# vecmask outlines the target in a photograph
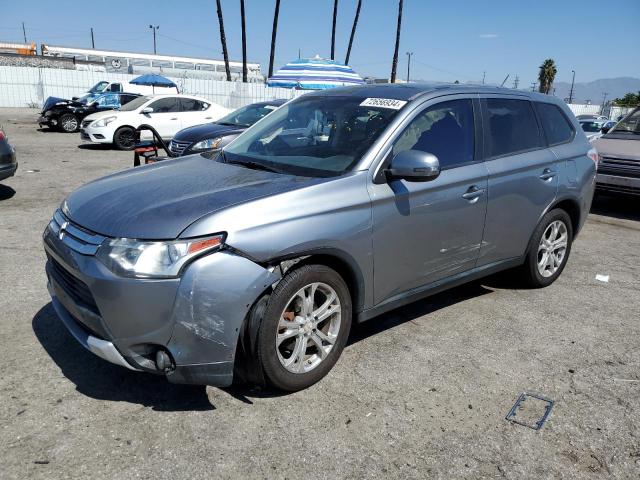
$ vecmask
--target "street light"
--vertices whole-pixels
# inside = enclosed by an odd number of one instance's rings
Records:
[[[410,66],[411,58],[414,53],[412,52],[406,52],[407,57],[408,55],[407,73],[407,80],[406,78],[407,83],[409,83],[410,75]]]
[[[571,87],[569,97],[569,104],[572,104],[573,100],[573,96],[575,77],[575,72],[576,71],[572,70],[572,75],[573,73]]]
[[[154,26],[150,24],[149,27],[149,28],[153,30],[153,38],[154,52],[154,56],[157,52],[156,51],[156,32],[159,28],[159,26],[158,25]]]

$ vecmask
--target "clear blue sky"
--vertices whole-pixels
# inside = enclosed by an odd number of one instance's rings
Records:
[[[555,59],[558,70],[557,81],[571,81],[571,69],[576,70],[576,82],[623,76],[640,77],[640,0],[539,0],[530,2],[494,0],[405,0],[398,72],[403,79],[406,74],[406,51],[414,51],[411,78],[444,81],[480,81],[485,70],[488,83],[499,83],[510,72],[509,85],[517,73],[523,86],[529,85],[537,77],[537,68],[546,57]],[[95,2],[60,0],[3,1],[0,10],[0,41],[22,41],[21,21],[25,21],[28,41],[58,45],[90,47],[89,27],[94,27],[97,48],[131,51],[152,52],[151,23],[159,25],[158,53],[215,58],[222,58],[214,0],[140,0]],[[281,0],[275,68],[298,56],[299,48],[304,56],[329,56],[333,0]],[[388,77],[392,58],[397,14],[397,0],[364,0],[350,63],[360,74]],[[274,0],[246,0],[248,58],[262,64],[263,72],[267,73]],[[228,46],[231,59],[241,59],[240,9],[238,0],[222,0]],[[338,59],[344,60],[357,0],[339,0],[336,52]]]

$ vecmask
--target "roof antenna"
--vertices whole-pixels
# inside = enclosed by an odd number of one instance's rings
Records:
[[[505,78],[500,86],[501,87],[503,87],[506,82],[508,79],[510,75],[509,73]]]

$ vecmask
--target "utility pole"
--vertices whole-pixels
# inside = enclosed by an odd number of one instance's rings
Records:
[[[606,105],[606,99],[608,95],[608,92],[603,92],[603,98],[602,103],[601,110],[600,114],[602,115],[605,109]]]
[[[572,70],[572,75],[573,73],[572,80],[569,96],[569,104],[572,104],[573,100],[574,87],[575,77],[575,72],[576,71]]]
[[[485,84],[486,72],[487,71],[483,71],[482,85],[483,84]]]
[[[149,27],[149,28],[153,30],[153,38],[154,52],[154,56],[157,52],[156,47],[156,32],[159,28],[159,26],[158,25],[154,26],[150,24]]]
[[[537,82],[532,82],[531,87],[531,91],[534,92],[536,88]]]
[[[92,48],[95,49],[94,33],[93,28],[92,26],[91,29],[91,38]]]
[[[409,83],[410,77],[410,68],[411,58],[414,53],[415,52],[406,52],[407,57],[408,55],[407,72],[407,80],[406,78],[407,83]]]
[[[513,89],[517,89],[519,84],[519,78],[517,74],[516,75],[514,79],[513,85]]]
[[[25,28],[25,24],[26,23],[22,22],[22,26],[24,42],[26,45],[27,41],[26,32]]]
[[[509,73],[505,78],[500,86],[501,87],[503,87],[506,82],[508,79],[510,75]]]

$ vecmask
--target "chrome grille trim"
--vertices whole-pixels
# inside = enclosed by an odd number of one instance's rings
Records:
[[[99,246],[107,239],[107,237],[94,233],[74,224],[58,209],[54,214],[52,219],[49,224],[49,229],[53,235],[70,249],[84,255],[95,255]]]
[[[173,140],[171,140],[169,146],[169,150],[174,154],[178,155],[182,155],[182,154],[185,150],[191,143],[192,142],[181,142]]]

